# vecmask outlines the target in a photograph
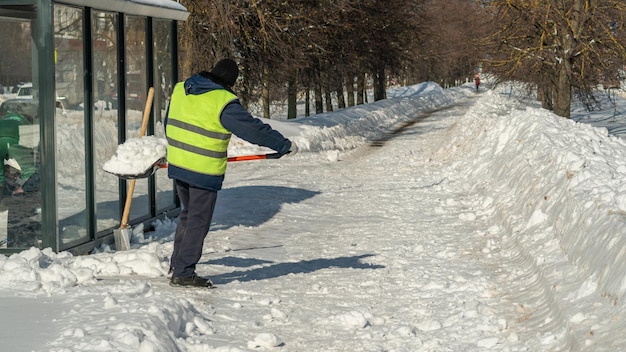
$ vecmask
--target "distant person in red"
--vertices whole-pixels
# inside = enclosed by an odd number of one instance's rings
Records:
[[[477,73],[474,78],[475,82],[476,89],[477,91],[479,90],[480,82],[480,75]]]

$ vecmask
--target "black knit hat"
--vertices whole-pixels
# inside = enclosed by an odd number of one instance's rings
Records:
[[[236,62],[231,59],[223,59],[218,62],[210,72],[211,76],[221,82],[217,82],[225,84],[230,87],[234,85],[239,75],[239,70]]]

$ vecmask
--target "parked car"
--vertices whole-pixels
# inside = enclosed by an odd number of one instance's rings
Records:
[[[20,86],[19,86],[16,94],[17,98],[28,99],[32,99],[33,97],[32,92],[33,94],[33,87],[32,83],[25,83]]]
[[[15,96],[16,99],[28,99],[33,100],[33,86],[32,82],[21,82],[18,86]],[[60,109],[64,110],[67,104],[65,98],[57,96],[56,99],[56,107]]]
[[[38,101],[31,98],[16,98],[3,101],[0,105],[0,120],[10,118],[16,120],[24,119],[26,122],[23,121],[19,124],[34,124],[39,123],[38,108]],[[67,116],[67,111],[66,111],[62,100],[57,99],[56,104],[56,115]]]
[[[18,83],[12,86],[10,93],[16,94],[21,86],[25,84],[25,82],[18,82]]]
[[[17,121],[21,124],[29,124],[38,123],[39,120],[38,115],[38,102],[33,100],[32,98],[19,98],[11,99],[5,101],[0,104],[0,120],[4,120],[9,119]]]

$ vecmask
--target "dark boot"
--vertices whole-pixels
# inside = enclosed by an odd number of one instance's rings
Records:
[[[195,274],[190,277],[175,277],[173,276],[170,280],[170,286],[181,287],[202,287],[211,288],[213,285],[209,279],[200,277]]]

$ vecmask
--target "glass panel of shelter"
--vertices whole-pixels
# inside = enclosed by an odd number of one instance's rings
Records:
[[[57,95],[64,101],[65,115],[55,117],[56,146],[57,194],[57,206],[59,237],[61,244],[86,242],[89,238],[86,209],[85,126],[84,85],[84,66],[83,9],[56,4],[53,9],[54,19],[55,62],[55,78]]]
[[[147,93],[147,77],[148,75],[146,62],[146,18],[137,16],[126,16],[125,27],[126,101],[126,139],[135,138],[139,137],[142,121],[143,114]],[[148,195],[148,179],[137,179],[135,187],[130,212],[130,220],[150,216],[150,203]]]
[[[37,49],[32,39],[34,11],[30,6],[16,6],[10,7],[0,6],[0,33],[0,45],[3,49],[3,53],[0,57],[0,158],[2,162],[3,172],[0,178],[2,189],[0,196],[0,248],[26,248],[32,246],[41,246],[41,198],[39,178],[39,142],[38,87],[33,85],[36,69],[33,65],[33,58],[36,57]]]
[[[119,19],[118,14],[98,11],[92,13],[93,55],[94,99],[95,103],[93,117],[94,121],[95,167],[95,189],[97,228],[98,232],[117,227],[120,223],[119,180],[115,175],[105,172],[101,166],[115,154],[118,144],[118,106],[117,102],[118,82],[118,72],[117,68],[118,56],[118,43]]]

